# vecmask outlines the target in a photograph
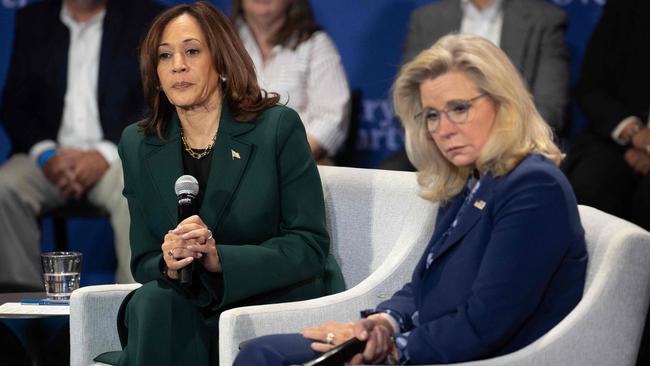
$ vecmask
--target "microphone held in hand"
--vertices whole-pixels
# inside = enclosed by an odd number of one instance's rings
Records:
[[[199,184],[195,177],[188,175],[183,175],[176,180],[174,188],[177,196],[177,203],[178,221],[179,223],[189,217],[198,213],[196,198],[197,198],[199,190]],[[188,286],[192,284],[192,276],[194,263],[193,262],[180,270],[180,284]]]

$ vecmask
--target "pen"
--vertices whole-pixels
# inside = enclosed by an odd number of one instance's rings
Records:
[[[60,305],[58,306],[65,305],[69,305],[69,300],[57,300],[43,299],[39,300],[33,299],[23,299],[19,302],[23,305]]]

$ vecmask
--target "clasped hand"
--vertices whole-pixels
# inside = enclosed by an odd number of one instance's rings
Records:
[[[75,149],[61,149],[56,155],[49,159],[43,168],[43,172],[48,179],[55,185],[66,199],[73,197],[78,199],[101,178],[105,171],[109,168],[109,164],[99,152],[94,150],[88,151],[83,151]]]
[[[211,232],[202,220],[198,215],[194,215],[180,222],[175,229],[171,230],[165,235],[163,244],[161,246],[163,257],[167,267],[167,275],[171,278],[177,278],[177,271],[195,261],[198,261],[208,272],[221,272],[221,267],[220,260],[216,248],[216,244]]]
[[[334,322],[330,322],[315,326],[306,328],[302,333],[304,337],[316,341],[310,345],[313,350],[323,353],[329,351],[334,347],[354,337],[367,341],[365,348],[363,352],[355,355],[348,361],[348,364],[375,364],[382,363],[391,354],[396,355],[395,352],[394,342],[392,338],[393,333],[392,328],[386,320],[374,316],[369,318],[347,323]]]

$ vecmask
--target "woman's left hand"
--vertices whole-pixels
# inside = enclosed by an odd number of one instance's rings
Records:
[[[216,247],[216,243],[212,235],[212,233],[198,215],[193,215],[179,223],[177,227],[171,232],[182,237],[188,245],[185,249],[198,253],[202,253],[199,260],[206,270],[210,272],[221,272],[221,264]]]
[[[392,327],[384,321],[377,319],[371,319],[370,317],[366,319],[362,319],[354,323],[354,334],[358,339],[367,341],[363,352],[354,356],[349,360],[348,364],[354,365],[369,364],[374,364],[385,363],[387,357],[392,353],[395,359],[395,345],[392,332]]]
[[[312,349],[318,352],[327,352],[335,346],[348,340],[354,336],[354,322],[345,323],[337,322],[328,322],[315,326],[309,327],[303,330],[302,334],[304,337],[316,341],[310,345]]]
[[[318,352],[326,352],[330,350],[334,347],[356,336],[358,339],[367,341],[364,351],[354,356],[349,360],[349,364],[362,364],[366,363],[375,364],[383,362],[394,349],[394,343],[392,339],[392,330],[386,327],[391,327],[382,322],[369,319],[362,319],[355,322],[344,323],[336,322],[331,322],[307,328],[302,333],[305,338],[311,339],[317,341],[311,344],[311,348]]]

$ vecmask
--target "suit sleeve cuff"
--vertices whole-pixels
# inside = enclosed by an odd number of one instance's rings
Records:
[[[629,124],[636,123],[642,124],[641,120],[635,116],[629,116],[621,121],[612,132],[611,136],[614,141],[620,145],[625,146],[630,142],[622,139],[620,135],[621,135],[623,131]]]
[[[383,312],[377,314],[377,316],[382,318],[389,322],[393,330],[393,334],[397,334],[400,333],[400,327],[398,321],[392,316],[387,313]]]
[[[57,144],[52,140],[44,140],[35,144],[30,148],[29,155],[33,161],[38,162],[39,157],[45,152],[49,150],[53,150],[57,148]]]
[[[113,163],[119,159],[118,150],[116,144],[110,141],[106,140],[101,140],[94,148],[102,155],[109,165]]]

